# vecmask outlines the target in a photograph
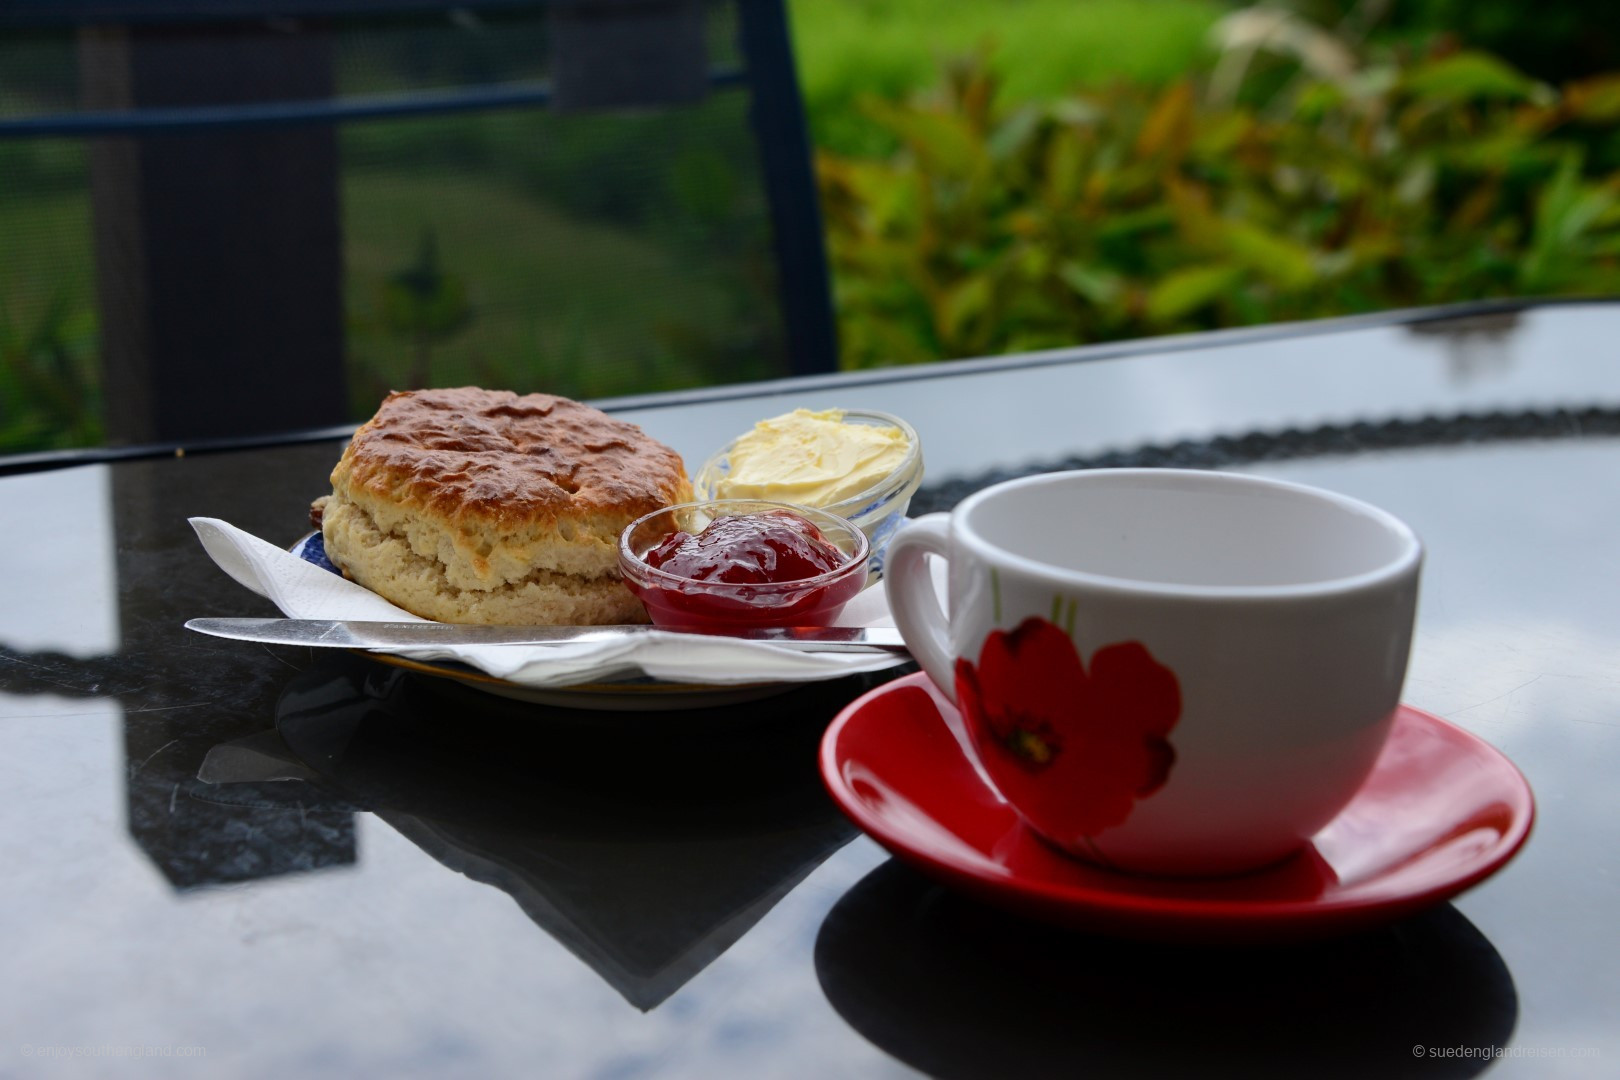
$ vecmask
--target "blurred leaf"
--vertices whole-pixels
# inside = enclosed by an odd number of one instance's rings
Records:
[[[1241,281],[1243,271],[1238,266],[1216,265],[1182,270],[1169,275],[1151,290],[1147,303],[1147,312],[1150,319],[1162,323],[1171,323],[1215,301]]]
[[[1434,160],[1431,156],[1423,156],[1411,161],[1399,176],[1393,191],[1396,201],[1410,205],[1420,205],[1426,203],[1434,192],[1439,171]]]
[[[977,275],[965,279],[943,293],[938,305],[939,334],[942,340],[951,341],[961,336],[967,323],[983,316],[989,305],[991,294],[991,283],[989,277]]]
[[[1094,102],[1078,97],[1060,99],[1052,103],[1050,109],[1052,117],[1060,123],[1073,126],[1089,126],[1097,124],[1106,118],[1106,110]]]
[[[1589,123],[1606,124],[1620,122],[1620,74],[1606,74],[1577,82],[1564,87],[1565,106],[1571,116]]]
[[[1485,183],[1470,192],[1457,208],[1448,222],[1448,229],[1455,232],[1470,232],[1488,220],[1499,203],[1501,195],[1501,186],[1496,183]]]
[[[1183,152],[1190,139],[1194,100],[1191,84],[1185,80],[1172,85],[1160,98],[1143,126],[1135,144],[1135,154],[1145,158],[1167,153],[1178,156]]]
[[[1546,100],[1549,93],[1546,87],[1493,56],[1478,52],[1460,52],[1450,56],[1423,64],[1408,72],[1403,81],[1407,93],[1435,102],[1459,102],[1484,98],[1493,98],[1519,101]]]
[[[915,154],[927,169],[953,176],[969,175],[984,155],[974,134],[964,117],[936,111],[914,111],[882,103],[874,109],[875,116]]]
[[[1319,121],[1333,110],[1343,106],[1347,96],[1343,88],[1333,83],[1317,83],[1305,87],[1295,99],[1293,119],[1297,122],[1315,123]]]
[[[1553,181],[1541,194],[1537,202],[1530,254],[1522,266],[1520,279],[1526,288],[1534,290],[1557,289],[1566,282],[1587,253],[1580,249],[1588,233],[1616,204],[1616,192],[1607,188],[1582,183],[1580,179],[1580,158],[1571,153],[1565,159]]]
[[[1233,112],[1225,115],[1217,115],[1200,124],[1195,132],[1194,145],[1200,157],[1219,157],[1233,151],[1239,142],[1254,130],[1253,118],[1242,112]]]
[[[1061,280],[1078,295],[1098,306],[1112,305],[1122,293],[1122,284],[1118,275],[1106,270],[1089,267],[1075,261],[1068,261],[1059,266],[1058,273]]]
[[[1026,106],[1015,110],[1004,120],[998,124],[986,142],[987,151],[992,159],[1002,161],[1024,151],[1039,131],[1044,117],[1036,106]]]
[[[1044,163],[1046,176],[1046,198],[1055,207],[1066,207],[1081,196],[1083,163],[1079,144],[1070,134],[1059,130],[1050,141]]]
[[[1291,241],[1249,223],[1233,222],[1225,225],[1226,244],[1231,258],[1256,271],[1277,285],[1287,288],[1303,288],[1315,280],[1316,272],[1310,251]]]
[[[1448,163],[1470,169],[1484,171],[1501,171],[1543,159],[1543,150],[1536,145],[1537,140],[1531,133],[1515,129],[1492,131],[1480,138],[1464,141],[1448,147],[1440,154]]]

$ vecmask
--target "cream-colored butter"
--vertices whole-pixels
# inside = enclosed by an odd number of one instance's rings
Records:
[[[818,507],[833,506],[880,483],[902,464],[910,448],[905,434],[898,427],[844,422],[843,410],[812,411],[800,408],[791,413],[762,421],[735,442],[729,454],[729,472],[715,482],[715,498],[751,498]]]

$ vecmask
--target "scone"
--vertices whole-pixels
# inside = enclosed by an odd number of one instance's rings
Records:
[[[468,388],[394,392],[356,433],[331,475],[333,491],[320,516],[327,556],[353,580],[416,615],[443,622],[518,625],[600,624],[645,621],[645,610],[619,579],[616,544],[623,527],[642,515],[691,498],[691,486],[679,455],[630,424],[567,398]]]

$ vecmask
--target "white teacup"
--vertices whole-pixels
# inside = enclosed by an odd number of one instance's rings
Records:
[[[1183,470],[1119,469],[1041,475],[997,485],[968,498],[950,514],[929,514],[901,530],[889,548],[886,590],[898,627],[922,668],[959,706],[984,772],[1032,829],[1068,853],[1115,868],[1148,873],[1214,875],[1259,868],[1295,852],[1344,807],[1370,772],[1394,720],[1410,648],[1423,549],[1410,528],[1387,512],[1335,493],[1248,475]],[[929,554],[949,560],[949,617],[941,611],[925,561]]]

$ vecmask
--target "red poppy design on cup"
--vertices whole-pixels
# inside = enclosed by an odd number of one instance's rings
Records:
[[[1182,696],[1174,672],[1157,662],[1141,642],[1119,642],[1096,650],[1088,671],[1068,634],[1052,622],[1032,616],[1010,631],[993,631],[985,641],[976,666],[963,657],[955,665],[958,702],[983,764],[1002,794],[1040,832],[1060,842],[1090,837],[1126,821],[1136,803],[1157,791],[1166,783],[1176,755],[1166,736],[1179,720]]]

